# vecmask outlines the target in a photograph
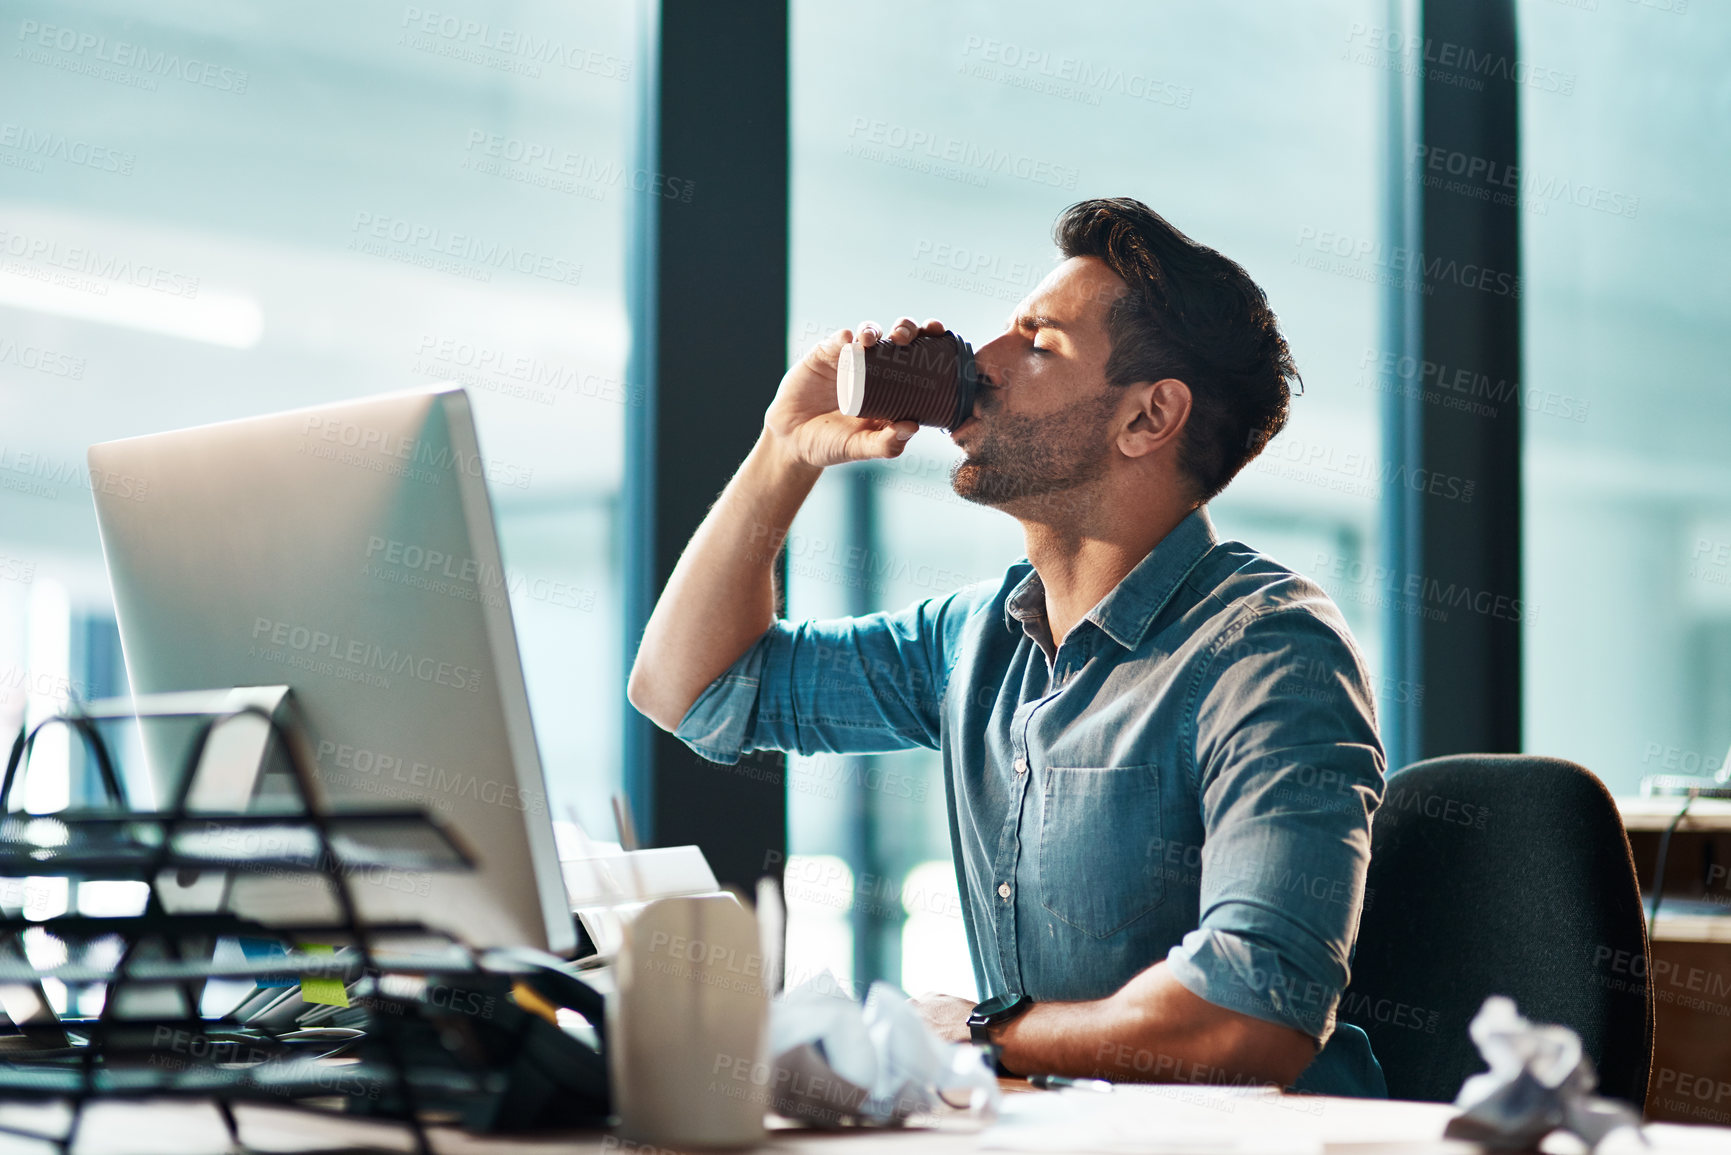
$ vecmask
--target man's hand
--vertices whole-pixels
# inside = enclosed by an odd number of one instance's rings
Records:
[[[765,414],[765,429],[790,457],[807,465],[824,467],[849,461],[899,456],[918,427],[916,422],[847,417],[838,410],[836,398],[837,361],[842,347],[855,339],[853,333],[843,328],[816,345],[784,375],[775,398]],[[904,346],[922,333],[943,333],[942,323],[931,319],[922,327],[905,316],[897,321],[887,339]],[[861,343],[869,346],[884,338],[875,322],[861,323],[858,336]]]
[[[939,1038],[948,1042],[971,1042],[971,1031],[966,1022],[975,1004],[959,997],[935,993],[927,993],[914,1000],[916,1008],[926,1023]]]

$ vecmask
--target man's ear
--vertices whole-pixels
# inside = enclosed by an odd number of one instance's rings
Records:
[[[1191,391],[1185,383],[1175,378],[1164,378],[1158,381],[1137,383],[1128,387],[1126,420],[1117,437],[1117,446],[1126,456],[1134,458],[1148,455],[1174,443],[1189,418],[1192,402]]]

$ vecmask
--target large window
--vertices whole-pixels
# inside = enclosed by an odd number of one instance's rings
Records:
[[[625,144],[634,92],[633,4],[608,1],[439,5],[91,3],[8,5],[0,83],[0,730],[57,707],[71,691],[97,695],[120,689],[110,605],[83,461],[88,443],[445,381],[469,388],[492,483],[527,678],[556,818],[576,810],[597,833],[612,829],[606,800],[619,783],[619,493],[625,411],[642,393],[625,382],[624,221],[639,181]],[[67,779],[39,772],[31,780],[39,808],[65,798]]]
[[[1378,454],[1380,269],[1371,253],[1379,228],[1381,104],[1387,77],[1347,51],[1384,12],[1380,0],[1346,0],[1297,6],[1256,3],[1124,3],[1069,11],[1036,2],[943,5],[803,3],[793,5],[793,254],[789,357],[799,355],[824,332],[868,318],[938,317],[979,346],[997,334],[1016,304],[1056,262],[1048,230],[1063,206],[1087,196],[1132,195],[1244,265],[1271,297],[1307,383],[1287,429],[1211,508],[1221,535],[1243,539],[1323,582],[1340,603],[1375,670],[1379,665],[1378,585],[1371,576],[1383,482]],[[973,988],[950,863],[939,759],[919,752],[868,759],[793,759],[790,765],[790,965],[967,994]],[[953,448],[940,434],[922,431],[896,463],[829,470],[789,538],[790,616],[828,616],[899,607],[999,573],[1024,552],[1018,527],[1008,516],[963,504],[947,485]]]
[[[1524,563],[1527,601],[1539,607],[1525,649],[1525,745],[1532,752],[1567,756],[1591,768],[1617,793],[1633,793],[1644,774],[1712,772],[1721,766],[1731,737],[1731,393],[1727,391],[1724,348],[1731,296],[1724,258],[1731,241],[1722,188],[1731,176],[1731,93],[1724,64],[1731,49],[1731,7],[1678,0],[1604,0],[1588,6],[1525,2],[1519,10],[1523,53],[1573,78],[1568,95],[1522,89],[1522,170],[1509,181],[1521,197],[1525,294]]]
[[[636,198],[667,193],[636,166],[639,2],[466,0],[460,8],[41,1],[7,9],[0,86],[0,728],[124,685],[83,460],[88,443],[443,381],[467,386],[480,419],[535,719],[557,813],[605,833],[620,777],[621,567],[629,543],[620,501],[625,427],[648,382],[627,381],[626,263]],[[792,151],[790,359],[834,327],[932,315],[982,345],[1055,262],[1048,229],[1062,207],[1085,196],[1133,195],[1246,266],[1279,313],[1306,382],[1287,429],[1211,508],[1219,529],[1318,579],[1343,609],[1375,674],[1385,716],[1407,688],[1382,676],[1389,603],[1379,526],[1391,478],[1378,442],[1382,407],[1411,381],[1382,335],[1393,277],[1382,206],[1414,190],[1391,188],[1387,96],[1409,59],[1389,49],[1389,0],[1103,0],[1071,11],[1038,1],[798,0],[790,5]],[[1470,157],[1425,156],[1464,173],[1424,182],[1423,197],[1516,195],[1521,208],[1523,330],[1525,748],[1579,759],[1624,794],[1646,773],[1717,770],[1731,741],[1731,411],[1717,355],[1731,291],[1717,257],[1731,232],[1715,192],[1731,161],[1725,70],[1731,13],[1698,0],[1519,0],[1520,59],[1548,80],[1520,86],[1520,171],[1490,174]],[[790,966],[966,993],[971,989],[935,754],[790,761]],[[925,431],[898,462],[829,471],[789,537],[790,615],[829,616],[900,607],[997,574],[1024,549],[1015,522],[952,496],[948,440]],[[74,758],[63,773],[32,776],[29,803],[40,810],[77,794]]]

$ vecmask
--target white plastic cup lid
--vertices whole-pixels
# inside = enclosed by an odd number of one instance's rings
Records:
[[[857,341],[844,345],[838,358],[836,379],[837,385],[837,404],[841,413],[851,417],[858,417],[862,410],[865,397],[865,347]]]

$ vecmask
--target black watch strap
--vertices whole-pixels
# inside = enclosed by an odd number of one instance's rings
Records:
[[[972,1039],[977,1045],[992,1045],[991,1030],[1018,1017],[1033,1005],[1033,1000],[1025,994],[1013,993],[991,997],[975,1005],[967,1021]]]

